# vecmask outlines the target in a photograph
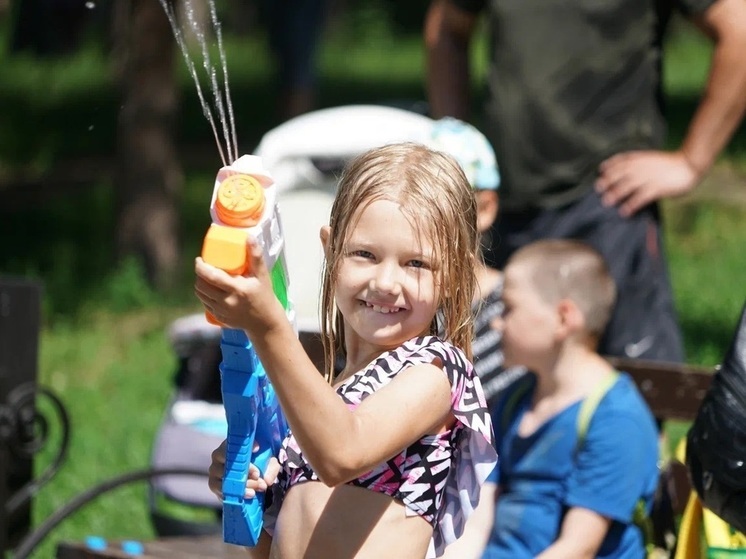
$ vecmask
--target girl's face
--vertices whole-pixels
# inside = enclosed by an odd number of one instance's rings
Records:
[[[399,203],[386,200],[375,200],[360,212],[358,221],[349,231],[344,253],[341,258],[335,294],[336,303],[344,319],[348,356],[353,352],[373,355],[398,346],[409,339],[427,333],[437,309],[435,252],[429,239],[414,228],[410,217],[403,212]]]

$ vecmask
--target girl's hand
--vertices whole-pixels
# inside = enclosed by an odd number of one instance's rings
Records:
[[[269,486],[274,484],[279,473],[280,467],[279,463],[274,457],[269,460],[264,476],[260,477],[258,468],[251,463],[249,470],[245,494],[245,498],[254,498],[257,492],[265,492]],[[213,451],[212,456],[212,462],[208,471],[209,476],[208,483],[210,490],[221,500],[223,499],[222,488],[222,483],[225,471],[225,467],[226,441],[223,441],[220,446]]]
[[[199,256],[195,262],[195,294],[203,304],[206,310],[224,325],[245,330],[250,333],[263,333],[275,326],[278,320],[286,321],[285,313],[273,292],[271,279],[263,258],[262,249],[251,239],[247,245],[247,259],[250,268],[248,276],[233,276],[222,270],[207,263]]]

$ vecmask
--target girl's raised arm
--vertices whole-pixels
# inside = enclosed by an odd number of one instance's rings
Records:
[[[403,372],[387,386],[365,400],[355,411],[351,411],[319,373],[305,352],[272,291],[270,279],[259,248],[251,244],[252,277],[236,277],[197,259],[195,292],[207,309],[222,322],[233,327],[245,329],[272,382],[293,433],[308,460],[321,480],[331,486],[353,479],[396,454],[427,433],[436,433],[450,421],[451,394],[449,381],[441,369],[433,364],[412,366]]]

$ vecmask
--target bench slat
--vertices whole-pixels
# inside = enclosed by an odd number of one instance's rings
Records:
[[[641,393],[646,400],[655,417],[667,419],[690,421],[694,419],[701,403],[712,380],[714,370],[675,363],[660,362],[614,357],[606,358],[616,369],[629,373],[636,383]]]

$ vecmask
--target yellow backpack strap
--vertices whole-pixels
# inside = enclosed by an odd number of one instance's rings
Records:
[[[703,506],[696,492],[692,489],[679,529],[677,540],[677,551],[674,559],[701,559],[703,555],[703,547],[727,550],[746,550],[746,535],[736,531],[725,521]],[[686,440],[684,437],[676,447],[676,457],[680,462],[685,463],[686,455]]]
[[[578,439],[576,451],[580,449],[586,437],[591,420],[595,411],[603,398],[616,383],[621,376],[618,371],[614,371],[602,380],[586,398],[582,403],[577,418],[577,435]],[[644,498],[640,498],[637,502],[633,512],[632,523],[637,526],[641,530],[646,547],[650,548],[654,539],[654,528],[652,519],[648,513],[647,508],[647,504]],[[649,554],[652,549],[648,549]]]
[[[620,376],[619,372],[613,370],[612,373],[600,381],[591,393],[582,402],[577,418],[577,449],[581,447],[587,434],[590,422],[595,411],[602,399],[615,384]]]

